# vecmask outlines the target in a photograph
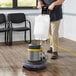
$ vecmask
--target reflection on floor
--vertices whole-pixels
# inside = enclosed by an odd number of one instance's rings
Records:
[[[48,55],[48,59],[47,68],[43,70],[39,71],[29,71],[25,69],[22,68],[22,64],[23,60],[25,60],[27,57],[27,52],[28,44],[23,43],[25,42],[20,43],[16,42],[18,43],[14,43],[13,46],[6,46],[2,44],[0,44],[0,76],[76,76],[76,57],[73,56],[67,52],[60,50],[59,51],[59,58],[56,60],[52,60],[50,59],[51,55],[52,54],[46,54]],[[63,38],[61,38],[60,41],[60,46],[65,48],[68,49],[69,49],[76,53],[76,42]],[[46,42],[48,43],[43,45],[43,49],[46,53],[46,51],[49,47],[48,42]]]

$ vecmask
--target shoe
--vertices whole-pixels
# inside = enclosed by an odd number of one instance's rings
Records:
[[[57,59],[58,57],[58,52],[53,52],[52,55],[51,59]]]
[[[46,52],[48,53],[52,53],[52,47],[50,47],[50,49]]]

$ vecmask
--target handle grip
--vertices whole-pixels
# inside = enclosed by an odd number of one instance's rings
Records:
[[[44,5],[42,7],[42,14],[46,14],[50,15],[51,14],[51,10],[48,9],[48,6]]]

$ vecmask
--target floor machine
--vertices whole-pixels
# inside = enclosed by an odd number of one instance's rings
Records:
[[[44,57],[42,54],[42,50],[40,45],[34,44],[29,44],[28,55],[28,59],[23,62],[23,68],[25,68],[29,70],[41,70],[45,68],[46,68],[46,64],[47,58],[44,54]]]
[[[46,68],[46,66],[47,56],[45,54],[44,56],[41,48],[41,45],[35,44],[29,44],[28,55],[28,59],[23,62],[23,68],[25,68],[29,70],[40,70]],[[45,13],[49,11],[47,10],[48,8],[47,7],[43,7],[42,10],[42,14],[47,14]]]

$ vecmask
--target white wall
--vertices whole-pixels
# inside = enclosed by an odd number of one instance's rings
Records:
[[[41,10],[1,10],[0,13],[2,13],[6,14],[6,17],[8,13],[14,13],[19,12],[17,13],[21,12],[19,13],[25,13],[26,14],[26,18],[31,21],[32,31],[32,39],[34,39],[33,34],[34,25],[35,17],[36,16],[40,14]],[[14,32],[13,37],[13,41],[17,41],[24,40],[24,37],[23,32]],[[59,36],[62,37],[63,35],[63,24],[62,22],[60,28],[59,32]],[[0,33],[0,42],[4,42],[4,34],[2,33]],[[30,36],[27,36],[27,40],[28,38]],[[22,25],[24,24],[19,24]],[[15,27],[16,27],[16,26],[15,25]],[[27,35],[28,35],[28,34],[27,33]]]
[[[64,34],[62,35],[66,38],[76,41],[76,7],[75,9],[76,5],[76,0],[65,0],[63,7],[64,16],[63,21],[64,25],[63,23],[64,27],[63,28],[64,30]]]
[[[64,37],[72,40],[76,41],[76,16],[72,16],[64,15]]]
[[[76,0],[65,0],[64,3],[63,7],[63,11],[67,13],[75,13],[76,15]]]

